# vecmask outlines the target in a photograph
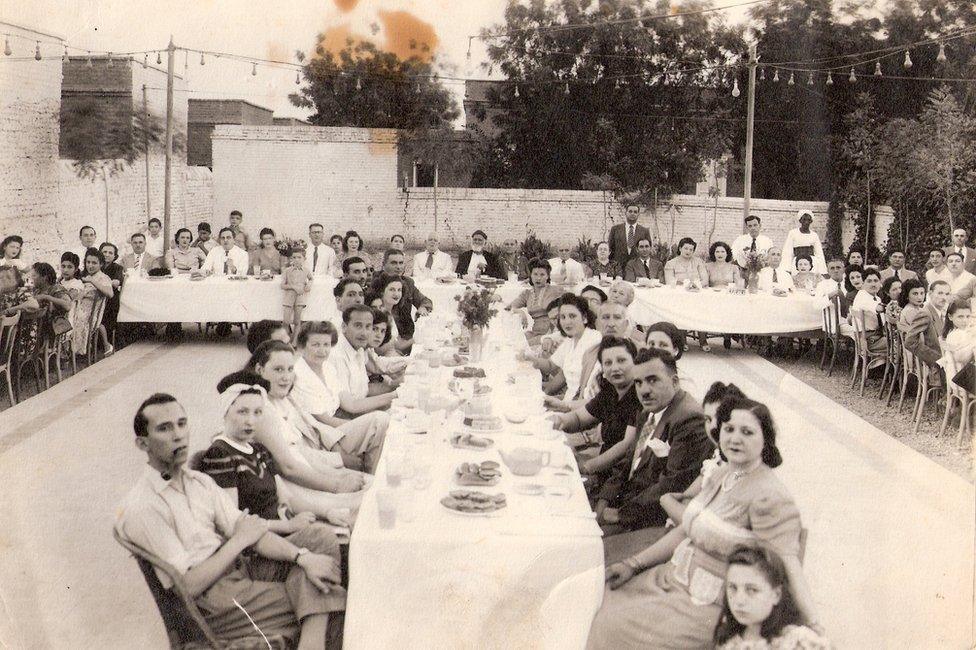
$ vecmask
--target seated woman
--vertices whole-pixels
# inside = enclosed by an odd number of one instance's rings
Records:
[[[849,320],[853,323],[854,314],[857,312],[863,315],[864,336],[868,349],[873,353],[884,352],[887,348],[885,332],[881,319],[885,309],[878,294],[881,287],[880,272],[875,269],[869,269],[864,272],[863,276],[862,287],[857,293],[851,305]],[[883,366],[886,362],[884,358],[876,357],[869,363],[869,369],[874,367]]]
[[[861,266],[847,266],[845,273],[845,285],[846,293],[841,303],[841,315],[845,318],[847,318],[851,306],[858,292],[861,288],[863,283],[863,275],[865,271]]]
[[[260,275],[263,271],[267,271],[272,275],[281,275],[282,267],[287,265],[287,259],[283,261],[282,256],[276,245],[276,234],[271,228],[264,227],[260,232],[260,243],[256,248],[249,252],[250,257],[249,262],[252,275]]]
[[[675,360],[680,360],[683,354],[685,336],[684,332],[668,321],[661,321],[646,327],[646,347],[661,349],[671,354]],[[687,390],[692,390],[696,384],[694,380],[679,369],[678,376],[682,386]]]
[[[584,378],[583,358],[587,351],[600,344],[602,337],[595,328],[595,317],[584,298],[571,294],[565,294],[559,301],[557,328],[563,337],[563,341],[549,359],[529,353],[523,353],[523,357],[535,367],[551,377],[544,386],[548,395],[562,393],[567,400],[576,399]]]
[[[46,342],[53,342],[54,336],[53,322],[56,318],[67,318],[74,304],[66,288],[58,283],[55,269],[45,262],[37,262],[32,265],[30,273],[34,289],[34,297],[40,308],[45,312],[41,324],[40,336],[42,345]]]
[[[564,291],[550,284],[551,268],[547,260],[535,258],[528,263],[530,287],[521,292],[505,309],[512,310],[525,310],[523,317],[523,327],[527,327],[530,318],[532,325],[526,336],[531,345],[536,344],[542,336],[548,334],[553,323],[548,319],[548,306],[555,300],[561,297]]]
[[[927,292],[925,284],[919,278],[913,278],[903,282],[899,303],[901,307],[900,314],[897,325],[900,331],[903,336],[907,334],[911,328],[911,324],[918,311],[924,307]]]
[[[24,241],[19,235],[11,235],[4,238],[0,245],[0,267],[11,267],[16,269],[23,274],[27,272],[28,266],[26,261],[21,255]]]
[[[731,285],[737,288],[742,288],[743,282],[739,267],[732,263],[733,258],[729,245],[721,241],[716,241],[709,247],[709,262],[705,264],[708,277],[708,286],[725,288]]]
[[[679,255],[667,261],[664,268],[665,281],[668,286],[675,286],[679,284],[683,284],[686,280],[696,284],[700,287],[709,287],[709,277],[708,272],[703,261],[694,254],[698,244],[691,237],[683,237],[678,244]]]
[[[265,319],[257,322],[250,325],[247,332],[246,345],[249,354],[253,354],[260,344],[268,340],[277,340],[286,343],[290,343],[290,336],[287,328],[281,321],[269,320]]]
[[[945,366],[947,377],[951,380],[953,376],[967,364],[972,363],[974,358],[974,345],[976,345],[973,335],[969,330],[972,312],[970,304],[962,301],[952,301],[948,307],[943,333],[944,341],[943,350],[947,361],[951,358],[951,364],[946,362]],[[974,387],[965,387],[972,392]]]
[[[368,270],[372,270],[375,268],[374,263],[370,255],[364,250],[362,238],[355,230],[349,230],[344,237],[342,247],[343,255],[343,259],[351,257],[358,257],[365,262]]]
[[[37,350],[38,342],[38,319],[34,317],[39,309],[39,305],[29,289],[24,286],[23,274],[13,265],[0,267],[0,316],[11,316],[21,313],[17,332],[15,354],[21,363]]]
[[[598,313],[601,306],[607,299],[607,294],[601,289],[592,285],[586,285],[580,292],[580,296],[586,300],[594,314]]]
[[[349,522],[342,509],[357,509],[361,501],[363,488],[367,485],[368,476],[360,472],[344,468],[341,453],[328,450],[336,441],[329,430],[322,427],[311,416],[295,405],[290,396],[295,380],[294,366],[296,359],[294,349],[288,344],[277,341],[267,341],[259,346],[245,367],[246,371],[254,372],[269,382],[269,405],[256,439],[271,452],[282,474],[286,488],[284,495],[295,510],[307,510],[334,523],[344,525]]]
[[[635,292],[632,283],[619,280],[612,284],[608,292],[608,300],[612,302],[616,302],[629,308],[635,298]]]
[[[201,248],[192,246],[193,238],[192,232],[186,228],[180,228],[174,235],[175,247],[169,249],[164,256],[164,266],[175,274],[187,274],[200,269],[206,259],[206,255]]]
[[[901,308],[899,301],[902,291],[903,281],[894,275],[884,281],[878,295],[885,306],[885,321],[896,326],[900,318]]]
[[[795,271],[793,274],[793,283],[796,290],[811,293],[815,292],[817,286],[822,279],[822,276],[812,272],[813,263],[810,255],[804,254],[796,255],[795,262]]]
[[[373,290],[366,298],[366,303],[372,306],[377,307],[389,314],[394,314],[399,304],[403,298],[404,282],[401,276],[385,274],[380,275],[377,283]],[[395,323],[395,319],[391,319],[389,324],[390,330],[390,350],[376,351],[386,357],[393,353],[400,355],[409,351],[413,344],[413,339],[401,337]]]
[[[392,315],[388,312],[379,307],[373,307],[373,328],[372,339],[365,349],[367,357],[367,369],[370,374],[370,381],[382,384],[385,391],[399,385],[409,361],[393,349],[391,336],[396,327]]]
[[[596,258],[586,265],[586,278],[594,278],[604,281],[610,281],[618,278],[622,278],[623,274],[622,268],[617,262],[610,259],[610,247],[608,242],[602,241],[597,244],[596,249]]]
[[[332,349],[338,339],[338,334],[333,325],[327,321],[319,322],[312,321],[304,323],[298,334],[297,341],[299,356],[295,364],[295,383],[291,395],[296,405],[326,427],[334,430],[329,433],[337,440],[330,450],[340,452],[345,467],[361,469],[373,475],[381,453],[389,423],[389,414],[377,410],[351,419],[335,417],[339,407],[338,380],[333,369],[326,362]]]
[[[765,649],[792,650],[830,650],[831,644],[821,633],[802,624],[802,617],[793,597],[788,570],[782,559],[772,549],[762,548],[738,547],[731,553],[726,577],[725,602],[719,622],[715,629],[713,641],[716,650],[761,650]]]
[[[784,560],[792,594],[807,624],[816,628],[815,608],[798,558],[801,518],[791,495],[772,470],[783,462],[776,444],[776,430],[769,410],[763,405],[745,398],[727,404],[729,414],[720,432],[720,448],[728,464],[715,470],[703,483],[701,492],[689,503],[679,527],[672,530],[647,549],[607,568],[607,586],[601,607],[592,623],[587,648],[618,650],[645,648],[708,648],[721,617],[728,558],[739,545],[772,547]]]
[[[78,300],[74,315],[72,334],[72,349],[75,355],[84,355],[88,353],[88,343],[91,330],[91,319],[92,313],[98,301],[111,298],[114,292],[111,279],[102,271],[103,259],[98,250],[94,248],[89,248],[84,258],[84,272],[81,277],[84,287],[81,295]],[[99,331],[105,345],[106,355],[111,354],[114,350],[108,343],[107,336],[104,329],[99,326]]]
[[[219,410],[224,412],[222,432],[214,437],[209,447],[200,458],[198,469],[213,478],[217,485],[226,490],[237,507],[267,521],[270,532],[286,536],[304,529],[315,522],[316,516],[307,510],[285,518],[287,507],[279,498],[275,478],[279,473],[273,457],[266,447],[255,440],[259,422],[268,406],[267,397],[268,382],[257,376],[253,376],[254,384],[234,384],[226,388],[219,396]]]
[[[113,290],[113,294],[107,301],[103,318],[103,324],[107,338],[112,339],[117,327],[118,314],[120,309],[121,293],[125,278],[125,269],[118,262],[118,248],[110,242],[104,242],[98,247],[104,261],[102,272],[110,278]]]

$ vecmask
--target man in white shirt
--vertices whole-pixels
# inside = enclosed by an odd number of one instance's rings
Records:
[[[150,254],[146,249],[146,236],[142,233],[135,233],[130,238],[130,243],[133,252],[128,254],[124,255],[120,261],[121,265],[127,270],[134,269],[137,271],[147,271],[159,267],[159,260]]]
[[[946,264],[946,254],[944,250],[939,248],[934,248],[929,253],[928,268],[925,273],[925,281],[927,286],[931,286],[935,282],[940,280],[945,282],[951,284],[953,277],[951,272]]]
[[[79,256],[80,263],[83,267],[85,254],[88,248],[97,248],[96,239],[97,235],[94,228],[86,225],[79,230],[79,245],[73,247],[69,250]]]
[[[387,408],[397,395],[396,391],[370,395],[371,390],[366,363],[367,359],[367,349],[373,333],[373,310],[370,306],[357,304],[346,308],[343,312],[343,327],[337,343],[329,355],[328,364],[333,368],[338,384],[340,410],[336,412],[339,417],[354,416],[371,411]]]
[[[323,225],[318,223],[314,223],[309,226],[309,234],[310,244],[305,256],[305,268],[315,276],[331,276],[335,267],[336,259],[335,251],[330,244],[326,242],[324,237],[325,233]]]
[[[581,282],[585,279],[585,270],[583,265],[576,260],[571,258],[571,245],[565,244],[559,244],[557,249],[558,257],[548,260],[552,270],[550,276],[550,280],[552,284],[577,284]]]
[[[732,242],[732,252],[735,262],[742,268],[746,268],[746,251],[767,251],[774,246],[771,239],[761,233],[761,219],[755,215],[749,215],[745,220],[746,233],[739,236]]]
[[[164,239],[162,233],[162,223],[158,218],[152,217],[148,223],[146,237],[146,251],[155,258],[162,258],[164,254]]]
[[[236,245],[234,231],[229,227],[225,227],[220,230],[218,237],[219,246],[211,250],[200,269],[192,272],[192,276],[213,275],[244,276],[248,274],[249,257],[247,252]]]
[[[439,240],[436,233],[429,233],[425,243],[425,250],[415,255],[413,262],[413,277],[418,280],[422,280],[447,276],[453,274],[453,263],[450,255],[439,250]]]
[[[770,248],[767,253],[767,266],[760,270],[758,277],[758,286],[761,291],[770,292],[777,290],[781,292],[788,292],[794,290],[794,284],[790,274],[779,269],[782,257],[782,252],[775,248]]]
[[[831,299],[837,295],[844,297],[847,292],[844,282],[845,268],[845,263],[843,259],[837,258],[833,258],[827,264],[828,278],[820,281],[816,288],[816,295]]]

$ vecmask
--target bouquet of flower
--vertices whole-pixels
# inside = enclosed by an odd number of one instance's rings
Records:
[[[470,329],[477,327],[486,327],[491,318],[498,314],[497,309],[493,308],[494,296],[493,292],[488,289],[475,290],[469,287],[462,296],[454,297],[458,302],[458,312],[464,326]]]
[[[303,250],[307,250],[307,242],[303,239],[284,238],[275,241],[275,247],[281,255],[288,257],[291,251],[297,248]]]
[[[764,253],[757,251],[745,251],[745,271],[751,275],[757,275],[767,264],[767,257]]]

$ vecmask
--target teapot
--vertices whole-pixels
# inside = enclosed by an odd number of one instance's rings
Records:
[[[549,451],[543,451],[536,449],[521,447],[507,452],[503,450],[499,449],[499,453],[505,463],[509,468],[513,474],[521,476],[533,476],[539,473],[540,469],[549,464],[551,457]]]

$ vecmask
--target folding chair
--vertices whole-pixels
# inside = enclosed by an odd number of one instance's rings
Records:
[[[289,646],[288,640],[280,635],[268,636],[268,643],[259,635],[230,640],[221,640],[214,633],[186,589],[181,575],[170,565],[160,558],[122,538],[117,531],[113,531],[114,539],[134,556],[163,619],[172,650],[202,650],[206,648],[215,648],[223,650],[267,650],[269,642],[274,650],[286,650]],[[168,589],[163,586],[154,569],[164,572],[173,583],[173,587]]]
[[[12,316],[4,317],[0,317],[0,375],[6,375],[7,390],[11,406],[15,405],[16,401],[13,389],[13,352],[19,323],[22,312],[19,311]]]
[[[831,376],[843,337],[841,333],[840,318],[841,309],[840,302],[841,298],[838,296],[831,300],[827,306],[822,309],[824,338],[823,339],[823,348],[820,367],[823,371],[826,362],[828,346],[831,350],[831,355],[828,376]]]

